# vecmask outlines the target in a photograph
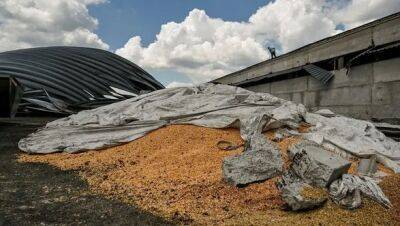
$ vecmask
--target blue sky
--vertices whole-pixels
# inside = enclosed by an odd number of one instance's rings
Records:
[[[115,50],[122,47],[131,36],[141,36],[143,44],[146,46],[155,40],[157,34],[159,33],[161,25],[171,21],[179,22],[185,19],[189,12],[195,8],[204,9],[210,17],[219,18],[231,21],[247,21],[250,16],[260,7],[266,5],[267,0],[144,0],[109,0],[106,4],[90,5],[88,8],[91,15],[99,20],[99,25],[96,32],[106,43],[110,45],[111,50]]]

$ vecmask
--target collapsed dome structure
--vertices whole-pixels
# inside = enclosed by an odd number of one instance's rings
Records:
[[[126,99],[141,94],[165,88],[148,73],[135,64],[113,53],[99,49],[79,47],[43,47],[39,48],[24,49],[0,53],[0,87],[1,105],[0,113],[2,117],[13,116],[17,114],[28,114],[37,112],[60,113],[69,114],[85,109],[89,109]]]

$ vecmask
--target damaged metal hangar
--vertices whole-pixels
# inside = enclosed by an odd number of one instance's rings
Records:
[[[144,93],[165,88],[148,73],[133,63],[108,51],[90,48],[76,47],[44,47],[40,48],[24,49],[0,53],[0,117],[8,117],[18,115],[25,115],[49,113],[63,113],[67,114],[111,103]]]

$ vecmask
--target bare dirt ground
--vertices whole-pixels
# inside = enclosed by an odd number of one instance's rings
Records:
[[[36,163],[18,163],[16,160],[18,151],[16,146],[19,139],[37,128],[37,125],[18,125],[14,124],[0,123],[0,226],[5,225],[108,225],[165,225],[171,223],[149,213],[143,212],[134,206],[115,200],[107,199],[101,196],[90,193],[86,182],[80,178],[75,171],[62,171],[46,164]]]

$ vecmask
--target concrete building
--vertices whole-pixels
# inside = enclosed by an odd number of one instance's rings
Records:
[[[311,111],[324,108],[328,108],[337,113],[357,118],[382,121],[400,122],[400,12],[322,40],[310,44],[275,58],[259,63],[217,79],[212,82],[239,86],[254,91],[270,93],[282,98],[303,104]]]

